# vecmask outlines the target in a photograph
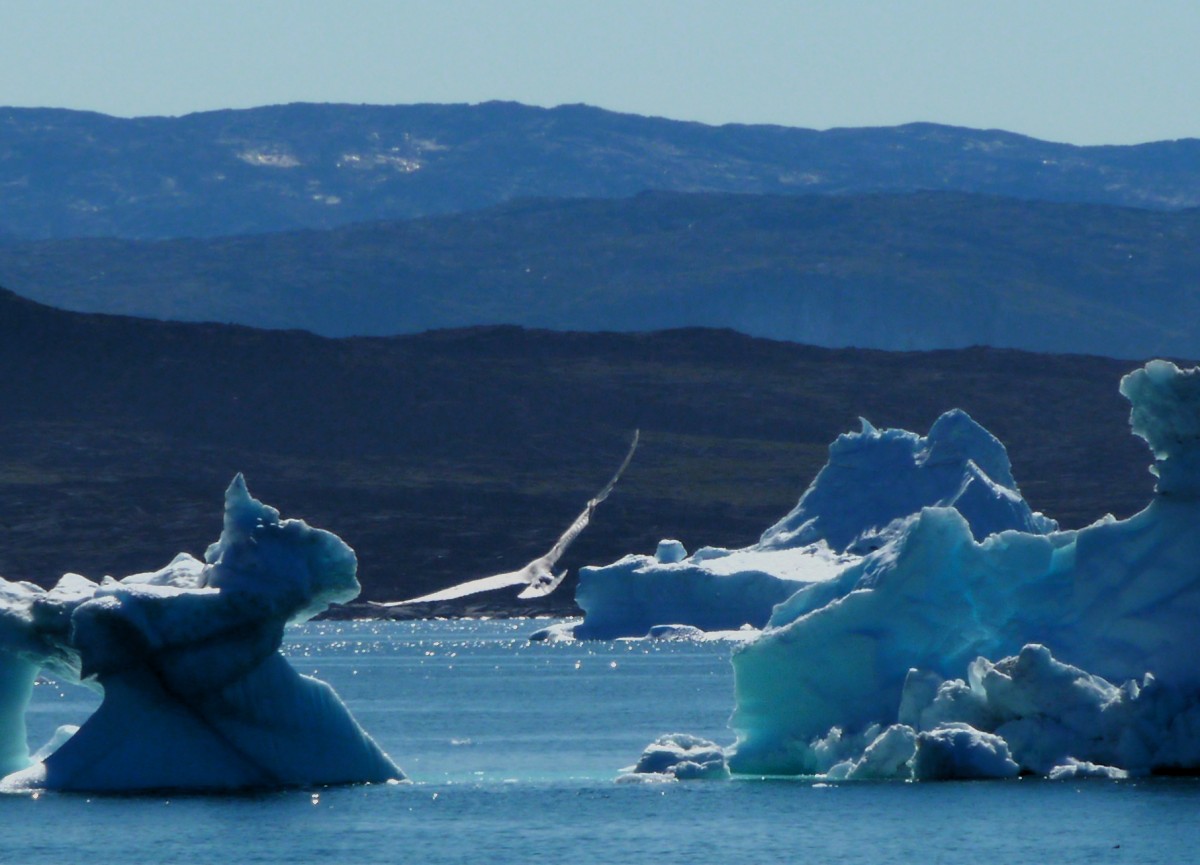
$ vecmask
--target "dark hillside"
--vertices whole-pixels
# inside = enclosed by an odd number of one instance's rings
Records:
[[[19,293],[62,308],[179,320],[234,322],[258,327],[301,328],[330,336],[383,335],[486,324],[510,324],[559,330],[645,331],[687,326],[728,327],[753,335],[817,345],[909,350],[981,345],[1135,358],[1164,354],[1200,357],[1200,209],[1160,212],[1096,205],[1043,203],[952,193],[828,197],[649,193],[622,200],[522,201],[480,213],[336,229],[208,240],[140,241],[91,239],[0,245],[0,281]]]
[[[1031,503],[1072,526],[1110,511],[1126,515],[1148,500],[1152,486],[1146,448],[1127,433],[1127,407],[1115,388],[1132,363],[1080,356],[1046,356],[986,349],[922,353],[828,350],[748,338],[729,331],[685,330],[636,335],[553,333],[499,327],[437,332],[402,338],[329,340],[298,332],[267,332],[228,326],[165,323],[55,311],[4,292],[0,301],[0,575],[46,583],[65,571],[121,575],[160,566],[181,548],[199,554],[220,530],[221,493],[235,471],[245,471],[253,493],[283,511],[339,533],[358,549],[366,597],[385,599],[516,566],[544,550],[615,467],[635,426],[644,442],[626,477],[569,555],[569,568],[652,548],[660,537],[675,536],[687,544],[745,545],[790,507],[823,460],[828,442],[863,415],[878,425],[926,430],[941,410],[962,406],[1008,444],[1018,480]],[[551,599],[568,603],[571,589]]]

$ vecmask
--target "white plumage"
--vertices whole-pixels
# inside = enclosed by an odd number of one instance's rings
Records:
[[[522,599],[545,596],[554,591],[566,576],[566,570],[556,574],[552,570],[568,547],[587,525],[595,508],[607,498],[629,464],[638,445],[640,431],[635,431],[629,450],[614,476],[587,504],[585,508],[546,554],[530,562],[521,569],[468,581],[433,593],[406,600],[390,602],[373,602],[376,606],[391,607],[456,599],[477,593],[523,584],[527,587],[517,596]]]

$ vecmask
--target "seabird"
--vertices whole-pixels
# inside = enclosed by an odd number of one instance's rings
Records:
[[[527,585],[517,598],[526,599],[548,595],[556,589],[566,576],[566,569],[555,575],[553,568],[572,542],[587,526],[595,508],[606,499],[631,461],[639,441],[639,431],[635,430],[630,447],[622,463],[610,481],[587,503],[586,507],[548,552],[518,570],[472,580],[429,594],[406,600],[390,602],[371,602],[377,607],[391,607],[456,599],[473,594],[523,584]]]

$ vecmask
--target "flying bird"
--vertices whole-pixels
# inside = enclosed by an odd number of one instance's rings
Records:
[[[518,570],[472,580],[429,594],[406,600],[390,602],[371,602],[377,607],[391,607],[455,599],[478,593],[522,584],[526,586],[517,598],[526,599],[548,595],[556,589],[566,576],[566,569],[556,575],[552,570],[573,541],[587,526],[595,508],[607,498],[630,462],[638,445],[640,431],[635,430],[629,450],[613,477],[587,504],[585,508],[547,553]]]

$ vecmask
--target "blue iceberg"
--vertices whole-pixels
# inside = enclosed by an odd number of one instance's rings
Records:
[[[1032,511],[1018,490],[1004,446],[962,410],[953,410],[939,417],[925,437],[903,430],[878,430],[863,419],[861,432],[843,434],[831,444],[828,462],[790,513],[767,530],[757,544],[740,550],[705,547],[689,556],[678,541],[664,540],[654,556],[630,555],[608,566],[581,568],[576,600],[586,616],[574,631],[576,637],[602,639],[641,636],[657,625],[678,624],[714,631],[766,626],[774,607],[810,585],[819,596],[841,592],[837,582],[846,569],[910,530],[913,515],[928,507],[950,508],[962,517],[971,537],[978,540],[1005,530],[1045,535],[1058,527],[1052,520]]]
[[[387,781],[404,775],[359,726],[333,690],[321,681],[298,674],[279,652],[285,623],[306,619],[359,593],[355,553],[337,536],[297,520],[281,520],[278,511],[252,498],[239,474],[226,492],[223,532],[201,561],[184,553],[159,571],[96,583],[69,573],[47,592],[31,584],[0,581],[0,777],[0,789],[44,788],[77,791],[222,790]],[[34,759],[28,752],[24,715],[35,677],[43,670],[69,681],[86,683],[103,691],[101,707],[75,731],[64,731]]]
[[[1200,772],[1200,670],[1195,663],[1200,612],[1200,370],[1184,371],[1165,361],[1155,361],[1123,378],[1120,391],[1132,402],[1131,429],[1149,443],[1155,458],[1156,494],[1147,509],[1124,521],[1106,517],[1083,530],[1042,533],[1013,529],[983,537],[956,506],[925,507],[904,520],[883,545],[826,582],[805,586],[775,608],[759,639],[734,648],[736,707],[731,723],[737,735],[729,766],[737,773],[859,776],[874,749],[911,755],[889,765],[893,778],[1007,777],[1023,772],[1062,778]]]

